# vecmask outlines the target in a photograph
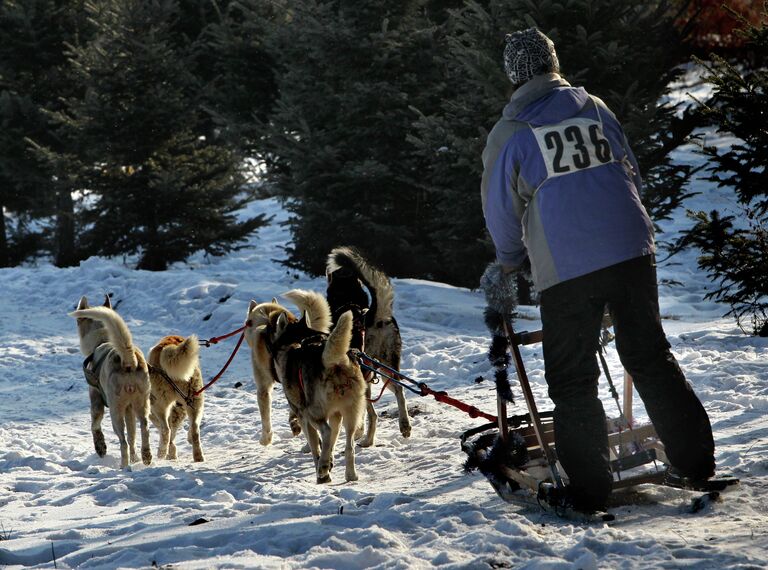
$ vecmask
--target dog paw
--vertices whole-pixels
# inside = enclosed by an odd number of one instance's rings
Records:
[[[272,442],[273,437],[273,433],[271,431],[269,432],[264,432],[259,440],[261,445],[266,446],[270,445]],[[294,432],[294,436],[296,435]]]
[[[411,435],[411,427],[410,423],[401,423],[400,426],[400,431],[403,437],[408,439]]]
[[[150,465],[152,461],[152,455],[150,450],[142,450],[142,460],[143,464],[148,465]]]
[[[347,482],[356,481],[358,480],[358,476],[357,476],[356,472],[352,471],[353,472],[346,473],[345,477]]]
[[[297,423],[292,423],[291,426],[290,425],[293,437],[297,437],[301,434],[302,430],[301,426]]]
[[[201,450],[197,452],[193,452],[193,458],[195,462],[204,462],[205,458]]]
[[[104,437],[103,432],[99,431],[100,432],[94,432],[93,435],[94,447],[96,452],[99,457],[104,457],[107,450]]]
[[[327,475],[317,477],[317,483],[320,484],[330,483],[331,481],[331,477],[329,474],[325,474]]]
[[[374,446],[374,441],[370,438],[366,436],[365,438],[358,442],[357,443],[358,446],[363,447],[370,447]]]

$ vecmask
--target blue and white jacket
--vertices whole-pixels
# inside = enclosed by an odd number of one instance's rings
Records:
[[[520,267],[529,256],[535,286],[542,291],[556,284],[627,260],[654,252],[653,226],[639,196],[641,180],[636,162],[619,123],[602,101],[589,95],[583,88],[574,88],[556,73],[537,76],[516,90],[488,137],[482,157],[484,168],[481,191],[484,216],[500,262],[508,268]]]

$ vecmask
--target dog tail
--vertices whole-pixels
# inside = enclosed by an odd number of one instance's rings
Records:
[[[329,332],[332,319],[330,308],[326,299],[322,294],[308,290],[294,289],[281,295],[295,304],[299,308],[302,313],[306,311],[309,319],[310,328],[317,331],[327,333]]]
[[[322,361],[325,368],[329,368],[338,365],[344,366],[349,365],[349,359],[346,353],[349,351],[352,338],[352,334],[353,316],[351,311],[347,311],[339,317],[338,321],[328,338],[322,354]]]
[[[196,335],[192,335],[186,338],[180,336],[172,335],[163,338],[150,350],[149,357],[150,364],[161,367],[169,376],[176,379],[185,380],[191,377],[199,361],[199,343]]]
[[[327,272],[330,273],[341,268],[346,268],[354,272],[370,292],[371,298],[371,306],[366,319],[368,325],[378,322],[390,320],[393,315],[394,290],[390,280],[385,273],[369,264],[357,250],[351,247],[339,247],[332,250],[327,261]]]
[[[132,336],[127,326],[119,314],[112,309],[104,306],[98,306],[85,309],[80,309],[68,314],[76,318],[84,318],[97,320],[103,323],[107,331],[109,341],[117,352],[121,360],[122,367],[130,369],[136,369],[139,363],[137,357],[136,350],[133,343]]]

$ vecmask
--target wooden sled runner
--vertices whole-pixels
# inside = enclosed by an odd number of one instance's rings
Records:
[[[506,402],[497,395],[497,421],[464,432],[461,437],[462,450],[469,456],[466,468],[480,470],[489,480],[497,494],[504,500],[512,502],[537,502],[543,509],[555,511],[558,515],[609,522],[615,518],[609,513],[582,514],[570,512],[563,500],[567,476],[561,472],[554,443],[554,426],[551,412],[539,412],[525,370],[520,352],[520,346],[542,342],[542,331],[515,333],[507,319],[505,329],[522,393],[528,410],[527,414],[508,417]],[[633,425],[632,406],[632,378],[625,373],[623,385],[623,401],[621,405],[601,353],[604,371],[619,409],[619,417],[607,420],[608,436],[614,492],[643,484],[661,485],[704,492],[709,499],[716,499],[720,491],[739,482],[732,477],[719,477],[701,482],[693,482],[675,475],[669,464],[664,448],[652,424]],[[701,502],[694,501],[693,510]]]

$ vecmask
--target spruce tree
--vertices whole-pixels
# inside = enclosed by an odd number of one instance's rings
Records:
[[[708,159],[707,178],[719,187],[733,190],[742,209],[740,218],[718,212],[690,212],[696,223],[688,232],[681,246],[693,244],[700,248],[699,266],[706,271],[716,286],[707,296],[731,307],[726,314],[734,317],[744,331],[768,337],[768,170],[768,116],[768,3],[764,3],[760,25],[752,25],[744,18],[742,34],[750,56],[736,64],[716,55],[708,62],[701,62],[707,70],[706,80],[714,87],[713,97],[705,105],[706,115],[722,135],[735,138],[734,142],[719,148],[711,145],[704,146],[703,153]]]
[[[299,0],[291,3],[283,21],[277,21],[269,47],[277,61],[278,100],[270,117],[270,130],[264,154],[269,168],[268,179],[273,190],[285,199],[291,214],[292,245],[287,249],[289,265],[317,274],[324,272],[325,260],[333,246],[354,245],[391,275],[434,276],[439,268],[424,222],[432,213],[423,188],[423,170],[405,140],[414,117],[411,107],[434,108],[432,53],[434,30],[424,15],[423,2],[382,0],[336,1]]]
[[[501,64],[504,34],[535,25],[554,40],[563,74],[573,85],[583,86],[608,104],[623,124],[644,176],[643,200],[654,221],[666,218],[689,194],[685,186],[694,169],[672,163],[669,153],[683,142],[695,124],[687,117],[676,118],[673,106],[659,103],[685,54],[680,34],[674,24],[676,13],[668,2],[612,2],[608,0],[571,0],[567,2],[520,0],[492,0],[485,2],[468,2],[464,8],[453,12],[446,25],[444,57],[438,63],[446,78],[441,111],[421,114],[411,140],[418,154],[428,162],[429,198],[435,206],[431,230],[446,246],[445,263],[453,281],[475,286],[484,266],[493,258],[492,248],[484,230],[479,194],[482,165],[480,159],[487,133],[499,117],[511,90]]]
[[[237,2],[220,2],[216,4],[217,10],[214,15],[209,15],[207,24],[201,29],[194,44],[194,72],[202,81],[203,103],[211,118],[211,127],[217,134],[236,146],[245,156],[252,157],[260,153],[264,132],[263,124],[268,121],[268,117],[277,95],[277,90],[273,59],[267,48],[266,37],[275,19],[285,17],[285,9],[270,0],[241,0]],[[210,0],[198,0],[210,4]]]
[[[66,111],[58,115],[70,144],[71,156],[58,154],[59,163],[76,162],[77,182],[97,199],[84,210],[84,221],[88,228],[82,239],[88,254],[109,255],[139,253],[138,269],[163,270],[170,263],[186,259],[193,251],[202,250],[214,255],[228,252],[263,222],[262,216],[239,222],[234,214],[243,204],[240,155],[213,139],[205,129],[207,116],[201,108],[199,82],[191,70],[191,40],[175,27],[179,22],[179,4],[173,0],[110,0],[88,4],[90,15],[96,27],[96,40],[73,51],[72,60],[77,78],[85,88],[84,97],[69,99]]]
[[[76,45],[88,37],[89,27],[84,14],[82,0],[8,0],[0,3],[0,204],[16,222],[14,227],[7,227],[4,215],[0,232],[0,266],[19,263],[29,256],[43,250],[51,252],[57,266],[71,265],[77,261],[72,190],[55,177],[50,165],[40,161],[28,141],[34,140],[58,150],[62,150],[61,141],[47,112],[60,110],[62,99],[77,92],[78,87],[69,77],[65,45]],[[45,218],[36,224],[37,230],[31,231],[27,223],[36,218]],[[53,218],[53,224],[44,221]]]

